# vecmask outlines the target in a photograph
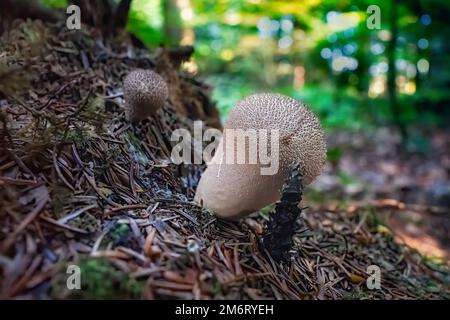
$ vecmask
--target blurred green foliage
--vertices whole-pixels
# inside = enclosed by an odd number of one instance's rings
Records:
[[[135,0],[130,15],[129,28],[149,46],[170,43],[166,25],[173,23],[165,15],[164,7],[170,2],[175,3],[183,23],[180,44],[193,44],[195,48],[194,63],[187,68],[201,73],[214,88],[213,96],[224,118],[228,112],[238,100],[251,93],[261,91],[274,91],[283,93],[303,100],[315,110],[328,128],[359,128],[388,123],[393,121],[387,93],[388,59],[387,53],[392,35],[389,17],[393,1],[354,1],[306,0],[298,1],[276,0],[271,1],[259,0],[242,1],[238,0]],[[448,114],[449,93],[447,89],[450,78],[447,71],[450,63],[447,39],[449,35],[445,13],[450,13],[450,4],[435,0],[417,1],[397,1],[397,25],[399,30],[395,49],[397,76],[396,81],[401,120],[408,124],[431,125],[445,124]],[[370,30],[366,24],[368,5],[379,5],[381,12],[381,30]]]
[[[45,6],[48,7],[52,8],[61,9],[66,8],[68,4],[68,0],[40,0],[40,3]]]
[[[163,29],[164,25],[163,10],[162,11],[161,1],[134,0],[132,3],[129,14],[128,27],[129,31],[132,32],[145,43],[150,46],[157,46],[165,41]]]

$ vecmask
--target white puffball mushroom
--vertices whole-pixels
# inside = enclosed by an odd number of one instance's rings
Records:
[[[125,77],[123,87],[125,100],[127,108],[127,117],[129,121],[134,122],[140,121],[152,115],[160,108],[162,108],[169,95],[167,84],[163,78],[154,71],[141,69],[138,69],[131,72]]]
[[[289,167],[293,162],[300,162],[303,169],[303,186],[310,184],[321,172],[326,160],[326,144],[324,134],[318,119],[303,103],[284,95],[272,93],[263,93],[251,95],[239,102],[232,110],[224,126],[224,132],[215,154],[201,178],[197,190],[194,201],[211,211],[221,218],[233,220],[259,210],[264,207],[279,200],[281,196],[281,188],[288,173]],[[279,170],[273,175],[261,175],[261,168],[268,165],[261,163],[259,156],[256,163],[251,164],[248,160],[241,164],[231,161],[226,161],[226,156],[231,150],[228,144],[233,136],[227,133],[227,129],[239,129],[246,130],[253,129],[258,133],[264,129],[268,131],[267,135],[271,137],[270,130],[279,130],[279,150],[269,148],[271,157],[278,156],[279,164]],[[234,143],[234,153],[238,152],[238,148],[243,146]],[[258,149],[268,147],[260,144],[261,140],[258,140]],[[245,146],[245,153],[249,153],[248,142]],[[266,144],[271,147],[270,141]]]

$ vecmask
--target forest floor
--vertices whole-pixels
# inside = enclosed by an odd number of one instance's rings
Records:
[[[326,169],[309,191],[310,200],[352,212],[361,206],[372,207],[406,244],[429,256],[441,259],[446,264],[450,263],[450,145],[448,130],[417,131],[406,149],[402,144],[400,137],[394,130],[387,128],[379,128],[370,132],[351,133],[347,132],[339,132],[329,136],[329,161]]]
[[[371,135],[343,133],[330,136],[330,161],[324,174],[306,193],[307,209],[303,210],[290,259],[279,264],[261,251],[260,243],[267,221],[268,208],[237,222],[223,222],[191,202],[204,165],[177,166],[170,163],[170,133],[177,128],[192,130],[192,119],[200,119],[217,128],[217,118],[207,87],[193,77],[177,70],[181,59],[177,53],[161,50],[151,53],[134,47],[124,38],[106,43],[95,39],[90,31],[76,33],[35,22],[24,22],[1,39],[0,73],[4,76],[0,82],[1,139],[0,168],[0,298],[69,298],[298,299],[437,299],[450,297],[448,192],[449,147],[443,132],[433,132],[431,151],[411,156],[400,154],[388,129],[377,130]],[[121,86],[124,75],[136,67],[156,69],[169,83],[170,99],[154,117],[136,127],[125,121]],[[80,266],[82,290],[70,290],[67,286],[67,268],[71,265]],[[381,269],[380,287],[369,289],[369,265]]]

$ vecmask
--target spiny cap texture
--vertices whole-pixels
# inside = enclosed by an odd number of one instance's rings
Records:
[[[140,121],[150,116],[163,106],[169,94],[167,85],[164,79],[158,74],[150,70],[139,69],[133,71],[126,76],[124,80],[124,97],[127,104],[127,116],[129,120],[133,122]]]
[[[225,125],[225,129],[254,129],[256,130],[265,129],[269,131],[273,129],[279,130],[279,137],[280,161],[281,169],[285,171],[293,161],[299,161],[304,167],[304,183],[309,184],[321,173],[326,159],[326,145],[323,131],[319,121],[315,114],[306,107],[306,105],[290,97],[284,95],[273,93],[261,93],[251,95],[241,101],[233,108]]]

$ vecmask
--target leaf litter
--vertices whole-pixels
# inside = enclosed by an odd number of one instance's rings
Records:
[[[261,241],[268,220],[262,211],[242,221],[229,223],[218,219],[192,202],[196,186],[204,165],[177,166],[170,163],[171,132],[178,127],[193,131],[192,120],[198,119],[219,128],[218,114],[209,98],[209,88],[193,76],[178,70],[180,61],[172,61],[173,49],[159,49],[151,52],[133,47],[130,42],[107,42],[93,38],[94,31],[87,29],[76,33],[56,25],[45,25],[38,22],[23,21],[1,38],[0,83],[1,153],[0,158],[0,298],[45,298],[242,299],[436,299],[449,297],[449,272],[446,266],[427,259],[396,240],[393,233],[376,218],[376,213],[362,206],[352,211],[327,208],[323,206],[303,210],[293,240],[294,246],[287,261],[277,263],[261,251]],[[133,68],[147,68],[157,70],[169,82],[170,98],[154,117],[134,127],[125,121],[121,85],[123,77]],[[80,266],[82,290],[69,290],[66,285],[68,265]],[[381,289],[371,290],[366,287],[367,267],[375,264],[381,268]]]

